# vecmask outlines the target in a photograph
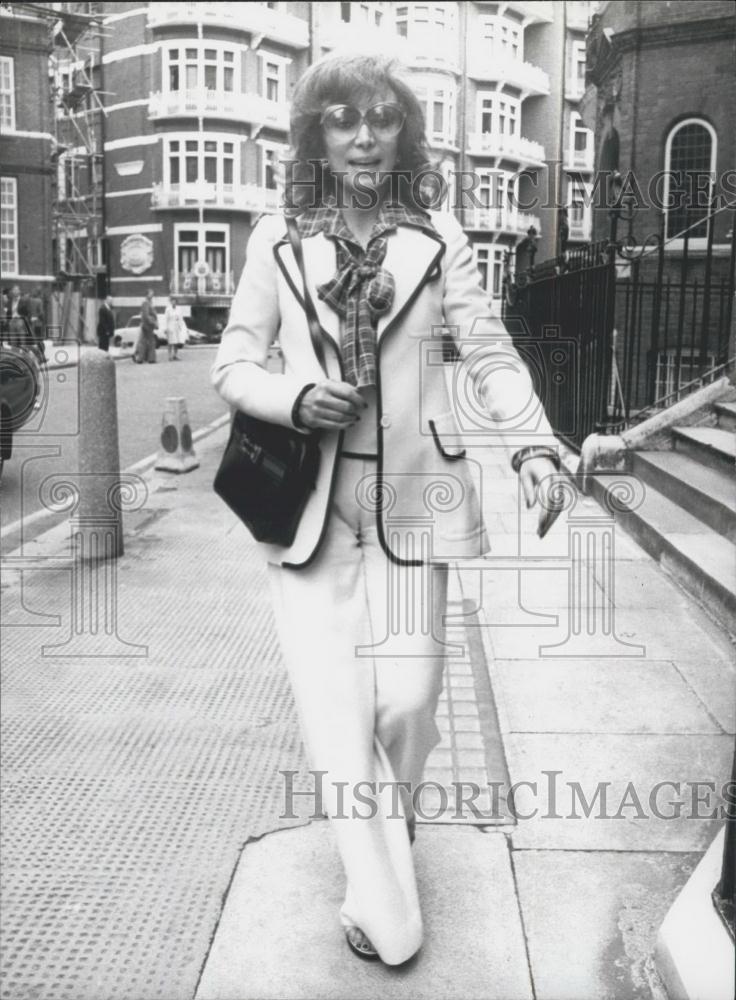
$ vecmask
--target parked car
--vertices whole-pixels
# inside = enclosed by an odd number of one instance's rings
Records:
[[[125,352],[134,350],[140,333],[141,319],[141,314],[135,314],[129,321],[127,325],[116,329],[112,339],[112,346],[120,349]],[[166,339],[163,314],[157,313],[158,322],[158,326],[156,330],[156,337],[157,347],[166,344]]]
[[[141,314],[135,314],[130,320],[126,326],[116,329],[112,341],[112,346],[124,353],[133,352],[140,332]],[[207,341],[206,335],[201,331],[190,326],[188,318],[184,317],[186,328],[184,333],[183,346],[189,343],[203,343]],[[157,346],[166,346],[167,342],[165,327],[165,321],[163,313],[157,313],[158,326],[155,332]]]
[[[33,415],[39,405],[43,385],[41,368],[34,352],[25,348],[14,347],[2,342],[0,346],[0,473],[3,463],[12,456],[13,436]]]
[[[203,344],[208,343],[210,339],[207,334],[192,325],[190,317],[185,317],[185,323],[187,327],[187,339],[186,343],[193,344]]]

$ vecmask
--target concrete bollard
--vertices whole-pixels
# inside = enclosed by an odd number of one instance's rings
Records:
[[[121,556],[123,551],[122,512],[116,498],[117,486],[110,486],[119,482],[120,468],[116,392],[115,363],[106,353],[91,347],[83,347],[80,352],[79,373],[80,427],[78,464],[80,493],[77,519],[80,530],[85,534],[87,524],[92,535],[87,541],[82,558],[90,560],[104,560]],[[105,545],[99,545],[98,531],[104,533]]]
[[[193,449],[192,436],[185,400],[181,397],[167,397],[162,423],[161,448],[154,468],[160,470],[181,473],[191,471],[199,466],[199,462]]]

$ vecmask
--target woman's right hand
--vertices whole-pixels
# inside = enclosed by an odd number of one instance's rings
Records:
[[[305,426],[311,429],[344,430],[360,419],[360,412],[367,408],[367,404],[359,392],[349,383],[327,379],[317,384],[304,395],[299,407],[299,417]]]

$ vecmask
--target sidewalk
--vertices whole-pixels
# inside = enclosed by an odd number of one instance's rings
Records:
[[[126,550],[106,584],[72,574],[65,525],[3,559],[4,998],[174,1000],[181,998],[350,997],[644,998],[661,996],[651,958],[654,936],[665,911],[721,824],[714,819],[656,819],[647,806],[651,786],[665,780],[723,783],[730,772],[734,730],[732,648],[727,638],[630,540],[615,532],[615,626],[569,642],[579,620],[566,611],[577,602],[573,564],[605,581],[607,570],[599,550],[572,564],[564,516],[542,544],[533,536],[533,516],[524,512],[518,534],[515,488],[502,463],[485,465],[487,518],[495,544],[491,561],[464,566],[452,581],[452,634],[467,652],[450,661],[439,719],[444,741],[431,757],[428,775],[441,786],[454,780],[539,783],[518,789],[515,818],[504,799],[493,815],[420,824],[415,852],[428,934],[418,959],[399,972],[352,959],[341,938],[335,909],[342,887],[329,829],[324,821],[280,820],[283,770],[305,771],[297,724],[274,637],[263,568],[246,533],[210,490],[227,431],[224,426],[196,445],[201,467],[181,477],[147,472],[145,504],[125,519]],[[600,782],[610,782],[608,810],[621,818],[569,818],[573,782],[591,800]],[[620,806],[629,781],[648,815]],[[585,500],[575,512],[594,522],[598,504]],[[558,772],[553,803],[547,792],[552,771]],[[561,654],[540,659],[540,644]]]

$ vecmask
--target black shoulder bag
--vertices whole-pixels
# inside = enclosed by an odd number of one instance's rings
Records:
[[[238,411],[233,418],[229,440],[214,481],[214,490],[241,520],[257,540],[286,547],[293,543],[303,511],[315,486],[320,464],[319,435],[304,434],[290,428],[261,420]],[[288,235],[301,275],[304,293],[305,307],[311,339],[320,364],[325,368],[321,329],[306,283],[300,235],[295,220],[287,220]]]

